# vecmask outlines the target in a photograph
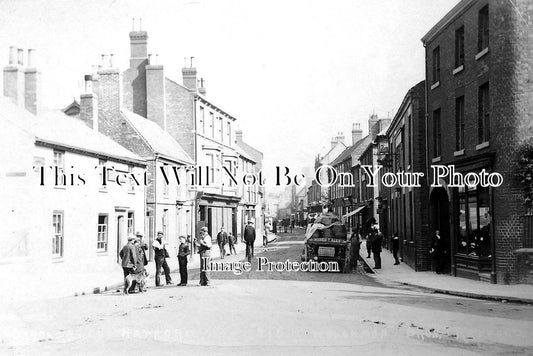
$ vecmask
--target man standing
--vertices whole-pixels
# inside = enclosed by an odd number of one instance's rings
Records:
[[[367,254],[367,258],[371,258],[371,254],[373,241],[374,237],[375,237],[373,231],[371,227],[369,231],[368,231],[366,243]]]
[[[180,282],[177,286],[186,286],[188,281],[187,262],[188,257],[191,253],[189,244],[186,241],[185,236],[180,236],[179,239],[180,243],[178,253],[178,258],[180,277]]]
[[[395,258],[395,262],[394,265],[399,265],[400,263],[398,258],[399,244],[399,237],[397,232],[396,231],[393,235],[392,240],[392,247],[393,257]]]
[[[165,248],[165,243],[162,241],[164,233],[160,231],[157,234],[157,238],[153,241],[153,246],[155,253],[156,270],[155,277],[155,282],[156,286],[160,286],[160,277],[159,275],[162,267],[165,274],[166,283],[167,285],[172,284],[169,267],[166,261],[166,257],[168,257],[168,253]]]
[[[255,256],[254,255],[254,244],[256,236],[256,234],[255,230],[253,226],[253,221],[249,219],[248,224],[245,228],[244,233],[244,238],[246,245],[246,256],[248,260],[248,262],[251,262],[251,257]]]
[[[237,239],[235,238],[231,232],[230,232],[228,236],[228,238],[229,250],[230,254],[236,254],[235,244],[237,243]]]
[[[375,265],[374,269],[381,269],[381,259],[380,254],[382,250],[382,244],[383,240],[381,232],[375,227],[373,227],[372,230],[372,236],[373,234],[372,243],[372,252],[374,257]]]
[[[228,236],[226,232],[224,231],[224,227],[222,226],[220,231],[217,235],[217,242],[220,252],[220,258],[223,259],[224,259],[225,253],[225,246],[228,241]]]
[[[400,249],[400,239],[397,232],[395,232],[392,236],[392,254],[394,257],[394,265],[398,265],[400,264],[400,260],[398,258],[398,252]]]
[[[429,253],[433,254],[433,255],[435,262],[435,269],[437,274],[439,274],[443,273],[443,263],[445,251],[444,245],[442,239],[440,235],[440,231],[436,229],[435,236],[435,237],[433,241],[432,248]]]
[[[211,237],[208,233],[208,229],[205,226],[201,228],[201,230],[199,239],[197,239],[196,243],[198,250],[199,255],[200,253],[200,286],[209,286],[209,277],[207,272],[206,267],[209,262],[210,258],[210,250],[212,246]]]
[[[121,259],[121,264],[123,269],[124,279],[124,288],[123,293],[126,294],[127,283],[126,278],[129,274],[133,274],[135,271],[135,267],[137,263],[137,253],[135,248],[133,244],[134,237],[129,235],[127,244],[123,246],[123,247],[119,254]]]

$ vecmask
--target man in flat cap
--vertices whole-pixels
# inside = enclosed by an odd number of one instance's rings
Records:
[[[206,267],[210,260],[210,252],[212,245],[211,236],[209,235],[207,227],[205,226],[201,228],[199,237],[196,241],[196,245],[200,256],[200,286],[209,286],[209,277],[207,272]]]
[[[135,267],[137,264],[137,252],[134,246],[135,237],[129,235],[127,244],[123,246],[122,250],[120,251],[119,255],[121,259],[121,265],[123,269],[124,279],[124,288],[123,292],[126,294],[127,283],[126,278],[129,274],[135,273]]]
[[[169,257],[167,250],[166,252],[165,244],[163,240],[164,233],[160,231],[157,233],[157,237],[154,241],[152,246],[153,246],[155,253],[155,257],[154,255],[156,265],[155,282],[156,286],[160,286],[160,277],[159,275],[162,267],[164,272],[167,285],[172,284],[169,267],[166,261],[166,258]]]

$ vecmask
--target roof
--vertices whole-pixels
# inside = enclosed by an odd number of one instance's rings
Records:
[[[368,148],[372,143],[372,139],[371,135],[366,135],[363,139],[359,141],[360,143],[357,148],[353,151],[352,156],[353,157],[357,157],[357,160],[360,161],[359,160],[361,156]],[[357,162],[352,161],[352,166],[357,164],[358,162]]]
[[[422,95],[422,100],[425,100],[424,96],[425,86],[425,80],[423,80],[418,83],[409,89],[404,97],[400,106],[391,122],[386,131],[385,135],[390,136],[395,127],[398,123],[402,117],[405,109],[408,102],[417,91],[420,91]]]
[[[334,166],[352,157],[352,153],[358,149],[365,141],[367,137],[370,137],[368,135],[363,138],[359,140],[353,145],[349,147],[340,154],[330,165]]]
[[[250,161],[257,163],[256,159],[255,159],[249,154],[245,148],[240,145],[241,142],[236,142],[237,150],[241,156],[245,158]]]
[[[36,117],[24,109],[19,107],[10,99],[6,97],[0,97],[0,111],[4,113],[6,117],[16,118],[24,121],[19,124],[34,135],[36,143],[46,144],[74,149],[82,153],[91,153],[144,165],[142,158],[117,143],[106,136],[88,127],[84,122],[77,118],[68,116],[60,110],[42,110]]]
[[[428,42],[433,40],[437,34],[438,34],[452,22],[458,17],[466,11],[470,6],[474,4],[476,0],[462,0],[440,20],[437,24],[433,26],[430,30],[421,40],[425,47]]]
[[[250,156],[251,156],[253,161],[257,163],[261,166],[262,165],[263,153],[252,146],[241,140],[237,140],[236,142],[237,146],[241,148],[244,151]]]
[[[155,153],[163,156],[168,159],[187,164],[194,164],[194,162],[181,146],[168,132],[164,130],[156,123],[130,111],[126,109],[122,109],[121,112],[125,118],[139,134],[143,137],[145,141]]]

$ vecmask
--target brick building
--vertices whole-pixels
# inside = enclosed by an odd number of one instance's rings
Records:
[[[74,104],[69,105],[64,112],[73,116],[77,116],[90,127],[94,125],[99,131],[146,160],[148,173],[154,182],[146,188],[146,202],[145,227],[146,241],[150,245],[155,238],[157,231],[162,231],[167,242],[172,246],[177,247],[179,243],[178,236],[192,235],[193,213],[193,199],[187,189],[185,167],[195,164],[175,139],[157,124],[120,106],[120,100],[123,96],[120,80],[120,69],[110,67],[111,63],[106,61],[106,66],[101,66],[95,75],[85,75],[85,92],[80,95],[79,112],[76,112]],[[175,180],[173,171],[175,167],[181,176],[180,184]],[[149,257],[153,256],[153,250],[149,248]],[[112,100],[105,95],[111,95]]]
[[[455,165],[455,170],[460,173],[499,172],[503,177],[503,184],[498,188],[475,186],[449,187],[449,181],[445,179],[440,187],[430,188],[430,232],[439,229],[451,252],[448,261],[452,275],[500,283],[532,282],[531,273],[518,263],[517,249],[531,246],[531,230],[526,228],[530,218],[523,204],[522,187],[517,177],[519,149],[531,139],[533,131],[533,85],[531,69],[533,65],[533,6],[530,0],[505,1],[501,0],[462,0],[422,38],[426,53],[427,129],[427,164]],[[434,178],[430,169],[430,182]]]
[[[235,175],[239,172],[238,167],[242,156],[236,144],[235,126],[236,119],[206,97],[206,92],[203,79],[197,79],[197,70],[192,65],[182,69],[183,85],[168,78],[165,73],[163,65],[157,63],[156,56],[149,57],[147,49],[148,35],[146,31],[133,31],[129,33],[131,50],[130,67],[123,74],[124,99],[123,104],[125,108],[156,123],[176,140],[197,165],[208,170],[203,172],[201,185],[197,186],[196,195],[197,212],[194,232],[202,226],[207,226],[214,240],[222,225],[236,236],[240,235],[238,224],[238,208],[242,193],[236,184],[224,184],[228,175],[225,169]],[[260,216],[256,216],[256,226],[262,225]]]
[[[262,236],[265,228],[265,188],[258,183],[257,184],[246,186],[242,184],[241,193],[242,198],[239,204],[238,213],[237,225],[242,235],[245,226],[248,220],[253,220],[255,223],[256,232],[258,236]],[[235,143],[240,155],[241,162],[240,163],[241,174],[250,173],[257,177],[263,166],[263,153],[252,146],[243,140],[243,132],[240,130],[235,130]]]
[[[367,147],[371,139],[369,135],[362,137],[362,131],[359,123],[354,123],[352,129],[352,145],[340,154],[331,164],[338,173],[346,173],[345,178],[338,178],[338,180],[330,189],[330,198],[332,202],[334,213],[340,217],[347,215],[346,217],[349,228],[357,225],[361,223],[360,218],[361,212],[366,205],[360,201],[360,176],[354,167],[358,167],[359,157],[364,149]],[[340,187],[341,179],[343,180],[344,187]]]
[[[388,222],[388,237],[397,232],[400,239],[400,257],[406,263],[417,271],[423,271],[431,269],[431,264],[429,252],[431,241],[428,226],[428,197],[429,187],[427,183],[425,149],[426,145],[425,120],[425,82],[422,81],[408,91],[403,100],[386,133],[388,143],[380,147],[378,163],[382,165],[382,173],[389,172],[393,173],[404,172],[409,173],[420,172],[425,174],[420,180],[420,187],[402,187],[398,184],[393,187],[386,187],[380,183],[380,192],[383,214],[381,214]]]
[[[380,201],[382,197],[380,194],[380,185],[378,183],[380,179],[376,182],[375,186],[371,186],[369,179],[367,174],[363,173],[361,166],[366,165],[376,168],[378,166],[379,148],[382,142],[386,142],[386,138],[385,134],[391,122],[391,118],[385,118],[379,119],[376,114],[371,114],[368,121],[369,125],[369,134],[360,148],[360,153],[358,159],[355,163],[355,168],[358,172],[359,189],[360,193],[359,200],[365,207],[361,212],[359,222],[364,227],[370,219],[374,218],[380,225],[380,230],[387,236],[386,226],[387,226],[386,220],[382,213],[380,206]],[[384,173],[379,172],[379,178]]]

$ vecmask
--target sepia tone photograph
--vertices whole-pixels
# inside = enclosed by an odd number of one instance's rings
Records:
[[[533,355],[533,302],[533,0],[269,0],[0,0],[0,222],[0,271],[5,288],[0,291],[0,355],[377,355]]]

